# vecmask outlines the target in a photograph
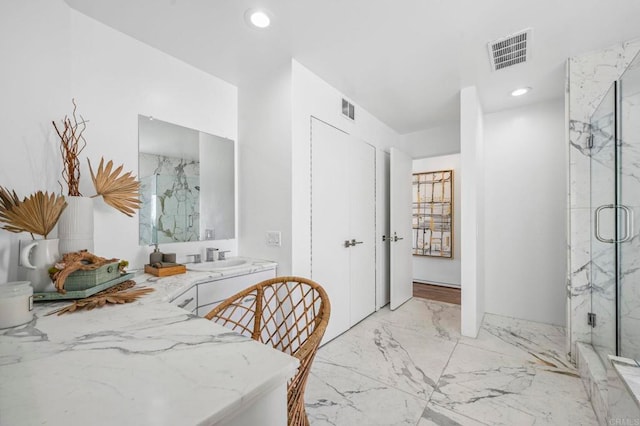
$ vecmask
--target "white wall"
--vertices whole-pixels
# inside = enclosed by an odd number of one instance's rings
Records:
[[[401,135],[402,145],[402,149],[414,159],[447,155],[460,152],[460,122],[451,122],[427,129],[407,134]]]
[[[483,236],[484,204],[483,200],[484,192],[484,165],[483,114],[476,88],[472,86],[461,89],[460,97],[461,117],[460,127],[461,207],[461,221],[460,225],[461,239],[461,333],[466,336],[475,337],[479,330],[484,314],[485,283],[484,279]]]
[[[376,180],[384,180],[383,166],[384,152],[401,142],[397,133],[356,104],[356,118],[354,122],[341,115],[341,99],[345,96],[296,61],[292,60],[293,90],[293,109],[292,113],[293,121],[292,193],[293,197],[292,210],[293,239],[292,262],[292,270],[297,275],[310,276],[311,269],[310,254],[311,250],[310,236],[310,121],[312,116],[324,121],[376,147],[377,165]],[[381,241],[384,230],[383,224],[385,206],[384,195],[379,186],[377,203],[376,222],[377,256],[379,261],[382,252]],[[378,301],[386,297],[383,289],[385,285],[383,274],[384,268],[379,267],[377,271]]]
[[[0,185],[16,191],[19,196],[23,197],[38,189],[59,192],[58,183],[61,169],[57,137],[50,121],[67,111],[70,103],[69,49],[70,25],[69,7],[61,1],[33,0],[28,2],[16,1],[0,1],[0,55],[2,62],[0,69],[0,140]],[[17,279],[18,239],[30,239],[29,234],[13,234],[0,229],[0,283]]]
[[[84,117],[90,120],[89,129],[85,132],[88,142],[84,155],[96,162],[102,155],[124,165],[126,170],[137,170],[137,115],[141,114],[237,141],[237,88],[233,86],[110,28],[72,9],[71,92],[78,102]],[[137,217],[129,218],[103,205],[95,209],[95,250],[99,255],[126,258],[136,267],[146,263],[149,248],[138,246]],[[202,252],[205,246],[214,245],[221,249],[236,250],[236,240],[218,242],[166,244],[163,250],[178,253],[178,261],[185,261],[185,254]],[[81,192],[91,194],[91,181],[81,178]]]
[[[486,255],[486,312],[561,325],[565,324],[566,298],[565,294],[566,248],[565,242],[566,228],[565,214],[566,202],[566,149],[564,141],[564,108],[562,100],[557,100],[485,115],[485,168],[486,184],[485,229],[486,237],[484,247]]]
[[[414,280],[419,282],[447,284],[448,285],[460,286],[461,262],[461,242],[460,233],[461,201],[460,154],[448,155],[418,159],[413,161],[413,173],[444,170],[453,170],[453,258],[437,258],[426,256],[413,256],[413,276]]]
[[[272,260],[278,262],[278,275],[287,275],[291,273],[292,230],[291,225],[292,196],[291,133],[291,73],[290,64],[289,61],[271,73],[263,75],[260,80],[241,84],[239,91],[239,217],[240,224],[239,243],[243,255]],[[281,231],[281,247],[275,247],[266,245],[266,231]]]
[[[3,184],[24,193],[41,189],[57,190],[60,170],[57,140],[53,135],[51,121],[60,120],[72,111],[71,98],[75,98],[79,105],[79,112],[90,122],[85,134],[88,144],[81,157],[81,193],[92,196],[92,186],[86,161],[89,157],[95,165],[102,155],[116,163],[124,163],[125,170],[137,171],[137,114],[150,115],[174,123],[237,140],[237,88],[72,10],[61,0],[2,3],[2,46],[3,60],[12,67],[0,67],[3,98],[1,120],[8,119],[0,128],[3,147],[11,145],[10,155],[0,155],[0,169]],[[95,251],[98,255],[128,259],[133,267],[140,267],[147,260],[148,247],[138,247],[138,217],[129,218],[99,201],[95,210]],[[182,255],[203,250],[209,243],[174,243],[163,248]],[[2,253],[0,281],[6,276],[16,277],[17,262]],[[236,249],[236,240],[215,242],[219,248]],[[7,232],[0,231],[0,251],[7,251]],[[12,253],[18,249],[15,243],[10,243]]]

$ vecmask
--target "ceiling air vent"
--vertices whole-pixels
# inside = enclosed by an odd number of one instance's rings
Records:
[[[532,40],[532,29],[528,28],[517,33],[493,41],[488,43],[489,55],[492,68],[495,71],[528,61],[530,58],[530,48]]]
[[[347,118],[352,119],[350,120],[355,120],[355,106],[343,98],[342,101],[342,114]]]

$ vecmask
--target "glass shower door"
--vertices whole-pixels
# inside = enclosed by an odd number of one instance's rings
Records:
[[[616,147],[616,86],[613,85],[591,118],[590,157],[591,179],[590,183],[591,203],[591,262],[590,266],[591,298],[591,313],[588,319],[592,326],[592,345],[605,363],[609,354],[617,355],[617,280],[618,268],[616,247],[618,222],[617,203],[617,168],[618,161]]]
[[[625,228],[621,234],[628,233],[627,238],[618,244],[618,257],[620,268],[618,275],[619,345],[619,356],[640,360],[640,238],[632,217],[638,218],[640,213],[640,56],[636,56],[619,81],[619,91],[618,114],[619,120],[618,145],[620,169],[619,180],[619,202],[627,209],[628,219],[623,213],[619,216]]]

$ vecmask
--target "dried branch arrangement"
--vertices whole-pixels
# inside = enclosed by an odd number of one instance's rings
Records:
[[[33,239],[34,234],[43,236],[46,239],[48,235],[56,225],[62,212],[67,206],[64,196],[58,196],[45,192],[39,191],[25,198],[21,201],[15,192],[0,186],[0,221],[6,224],[1,228],[14,233],[26,232],[30,233]]]
[[[72,252],[64,254],[61,262],[57,263],[51,271],[50,276],[58,292],[63,294],[66,293],[64,286],[67,277],[72,273],[79,270],[85,271],[98,269],[100,267],[106,264],[118,261],[118,259],[108,259],[98,256],[86,251],[81,251],[79,252]]]
[[[124,282],[87,298],[74,301],[72,304],[66,306],[48,313],[47,315],[69,313],[84,309],[91,310],[95,308],[104,306],[107,304],[123,304],[133,302],[144,295],[154,291],[153,288],[147,287],[129,290],[137,284],[132,280],[128,280]]]
[[[110,160],[104,168],[104,158],[101,158],[97,172],[95,174],[88,159],[91,176],[98,196],[102,196],[104,202],[130,217],[134,214],[135,210],[140,207],[139,192],[140,185],[130,171],[120,176],[124,165],[121,165],[112,172],[113,162]]]
[[[87,121],[81,116],[79,122],[76,115],[77,106],[74,98],[72,100],[73,106],[72,119],[67,116],[64,117],[60,129],[54,120],[52,123],[60,139],[60,149],[64,165],[62,173],[63,178],[67,184],[69,196],[82,196],[79,190],[80,168],[79,155],[86,146],[86,141],[83,134],[86,129],[86,125]]]
[[[131,217],[140,206],[139,193],[140,184],[132,174],[132,172],[122,173],[123,164],[113,170],[113,161],[108,161],[105,168],[104,163],[104,158],[101,159],[98,169],[95,174],[88,159],[89,167],[96,192],[91,198],[102,196],[106,203],[126,215]],[[68,195],[73,196],[82,196],[79,190],[80,170],[80,163],[78,157],[86,146],[86,141],[83,135],[88,121],[76,113],[77,103],[72,98],[73,108],[72,118],[65,116],[60,127],[54,122],[52,123],[60,139],[60,148],[64,165],[62,176],[68,187]]]

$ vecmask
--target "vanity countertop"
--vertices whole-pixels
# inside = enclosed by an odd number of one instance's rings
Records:
[[[148,295],[133,303],[61,315],[44,316],[62,303],[35,304],[35,319],[28,324],[0,331],[0,424],[21,425],[43,424],[54,425],[85,424],[152,425],[172,425],[211,424],[231,418],[265,393],[283,385],[294,373],[299,362],[294,358],[237,334],[203,318],[199,318],[167,302],[176,291],[185,291],[190,285],[243,272],[236,270],[219,275],[203,272],[190,272],[177,277],[162,278],[155,283],[156,297]],[[260,267],[269,268],[276,264],[265,262]]]
[[[277,263],[270,261],[240,257],[230,259],[243,259],[248,260],[246,264],[238,267],[230,268],[226,268],[222,270],[213,272],[204,272],[188,270],[186,274],[181,274],[160,278],[149,274],[145,274],[134,277],[134,280],[140,285],[150,286],[154,288],[154,292],[145,297],[147,301],[158,301],[169,302],[192,287],[200,283],[229,278],[240,275],[243,275],[276,268]]]

